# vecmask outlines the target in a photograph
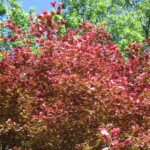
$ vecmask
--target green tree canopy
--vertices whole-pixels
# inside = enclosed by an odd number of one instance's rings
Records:
[[[101,24],[105,23],[107,24],[106,29],[107,32],[111,34],[111,42],[115,42],[122,52],[123,52],[126,47],[127,43],[131,43],[134,38],[137,43],[143,41],[141,40],[145,38],[147,39],[150,35],[150,1],[148,0],[95,0],[61,0],[62,3],[63,1],[63,16],[68,22],[66,26],[67,27],[71,27],[69,28],[75,29],[79,23],[85,20],[90,20],[91,23],[96,25],[100,27]]]
[[[21,30],[22,32],[26,31],[29,27],[30,26],[30,22],[28,18],[28,17],[32,17],[35,18],[35,16],[34,7],[31,7],[28,13],[23,10],[18,0],[0,0],[0,8],[3,8],[1,9],[0,10],[0,23],[6,23],[6,19],[11,19],[11,22],[15,22],[17,28],[18,24],[19,25],[21,26]],[[19,44],[22,44],[18,41],[14,42],[8,42],[8,41],[4,43],[5,42],[1,42],[1,37],[0,39],[0,49],[5,50],[9,50],[13,47],[14,47]],[[14,35],[14,33],[4,26],[0,26],[0,36],[9,35],[13,37]],[[30,36],[29,38],[31,38]]]

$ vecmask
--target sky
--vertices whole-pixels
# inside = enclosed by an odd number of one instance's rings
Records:
[[[36,13],[40,13],[41,15],[42,11],[42,10],[46,10],[49,11],[53,9],[54,10],[55,10],[50,4],[50,2],[54,2],[54,0],[19,0],[20,4],[21,4],[23,9],[27,12],[28,12],[30,7],[35,6],[35,11]],[[56,0],[56,9],[57,7],[57,6],[60,2],[60,0]]]

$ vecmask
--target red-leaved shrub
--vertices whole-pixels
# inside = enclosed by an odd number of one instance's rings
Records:
[[[3,42],[10,40],[13,42],[17,40],[22,42],[24,46],[18,45],[10,51],[1,53],[4,55],[0,63],[0,144],[3,150],[8,149],[20,150],[24,149],[43,150],[103,150],[115,150],[120,149],[124,150],[139,149],[145,150],[150,148],[150,71],[149,54],[142,48],[143,44],[131,43],[126,50],[129,55],[128,61],[125,61],[124,57],[114,44],[109,42],[110,35],[105,32],[103,24],[100,29],[96,25],[91,25],[89,21],[84,22],[74,31],[67,29],[67,34],[55,36],[59,31],[59,26],[67,23],[63,20],[56,22],[52,19],[55,15],[60,14],[61,8],[60,4],[57,13],[48,14],[46,11],[43,11],[43,15],[37,14],[37,18],[39,19],[39,23],[34,23],[30,17],[31,22],[30,29],[24,33],[20,30],[16,30],[17,28],[11,20],[7,21],[4,25],[15,33],[15,37],[3,37]],[[31,34],[35,36],[38,50],[42,53],[39,55],[30,52],[32,49],[32,41],[29,41],[28,36]],[[51,5],[55,6],[55,2]]]

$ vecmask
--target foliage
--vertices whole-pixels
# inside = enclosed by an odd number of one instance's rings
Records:
[[[2,3],[0,3],[0,16],[3,16],[6,12],[6,5]]]
[[[59,5],[56,13],[49,14],[47,11],[43,11],[43,15],[37,14],[38,23],[31,20],[30,28],[25,33],[23,32],[16,34],[15,40],[21,41],[23,45],[19,44],[13,49],[12,54],[10,51],[2,52],[3,57],[0,63],[0,109],[1,113],[0,120],[0,144],[3,150],[8,149],[12,149],[55,150],[64,149],[71,150],[110,149],[114,150],[119,149],[146,149],[150,148],[149,142],[150,132],[150,118],[149,114],[150,106],[150,83],[148,83],[150,72],[149,56],[146,51],[142,46],[146,41],[140,44],[134,43],[129,44],[126,50],[129,55],[128,61],[125,61],[124,57],[114,43],[109,42],[110,35],[104,30],[105,24],[99,28],[95,25],[91,25],[89,21],[85,21],[79,25],[77,29],[73,31],[68,28],[66,34],[56,36],[59,31],[59,26],[67,23],[62,19],[55,22],[53,18],[61,14],[61,5]],[[32,45],[28,38],[29,33],[35,37],[37,46],[41,54],[29,53],[32,49]],[[9,28],[12,32],[16,32],[13,21],[9,20],[1,26]],[[10,41],[12,37],[7,37],[3,36],[2,42]],[[26,42],[21,40],[26,38]]]
[[[106,23],[107,23],[106,31],[111,34],[111,36],[110,41],[115,43],[122,52],[125,53],[125,48],[127,48],[127,44],[132,42],[133,38],[137,43],[141,42],[143,38],[148,38],[150,34],[150,1],[148,0],[131,0],[79,0],[61,0],[63,3],[62,7],[64,11],[63,16],[64,19],[67,20],[67,27],[71,27],[72,29],[76,29],[79,23],[86,20],[90,20],[91,23],[97,25],[99,28],[101,24]]]
[[[30,8],[29,13],[27,13],[22,9],[20,4],[19,4],[18,0],[1,0],[0,5],[0,7],[3,6],[5,11],[2,11],[5,13],[1,13],[0,11],[0,16],[2,16],[0,23],[6,23],[6,20],[4,19],[11,19],[11,21],[15,22],[14,25],[19,27],[18,28],[15,33],[13,32],[8,28],[7,28],[0,26],[0,36],[15,36],[15,34],[19,34],[16,32],[25,31],[30,27],[30,22],[28,18],[29,17],[30,17],[34,18],[35,16],[34,11],[34,7]],[[17,41],[16,39],[16,41],[12,43],[10,40],[10,42],[8,41],[4,43],[0,41],[0,48],[4,50],[12,50],[10,49],[17,46],[15,45],[21,44],[23,44],[19,42],[21,41]],[[27,37],[30,39],[33,39],[33,37],[31,36]],[[21,25],[19,26],[17,25]]]

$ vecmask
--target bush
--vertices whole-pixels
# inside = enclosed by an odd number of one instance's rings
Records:
[[[145,149],[150,148],[150,131],[149,127],[150,123],[149,119],[150,107],[150,94],[149,90],[150,86],[149,82],[150,70],[149,56],[144,49],[142,49],[143,44],[132,43],[128,45],[127,51],[129,55],[128,61],[125,61],[124,56],[120,53],[115,44],[109,42],[110,35],[104,31],[105,25],[98,28],[86,21],[79,25],[78,29],[72,31],[68,28],[66,35],[59,34],[59,27],[67,23],[62,19],[56,22],[52,19],[58,14],[59,15],[61,11],[61,6],[59,5],[57,12],[49,14],[43,10],[43,15],[37,14],[37,18],[39,19],[39,23],[35,23],[29,18],[32,21],[29,30],[25,32],[17,32],[13,22],[9,20],[3,25],[6,26],[15,33],[19,33],[14,37],[1,37],[5,43],[8,40],[17,40],[22,42],[24,46],[18,45],[10,51],[2,52],[3,57],[0,63],[0,106],[1,114],[0,121],[1,125],[0,132],[0,143],[3,150],[8,149],[12,149],[55,150],[71,150],[90,149],[95,150],[102,149],[104,150],[109,149],[113,150],[120,149]],[[37,46],[37,51],[41,51],[39,55],[32,53],[32,41],[27,40],[29,34],[35,35]],[[21,41],[25,36],[27,37],[25,41]]]

